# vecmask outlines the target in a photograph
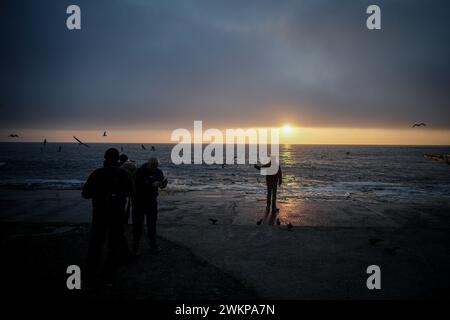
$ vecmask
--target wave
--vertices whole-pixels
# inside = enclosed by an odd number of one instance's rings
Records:
[[[372,181],[355,181],[327,183],[323,181],[309,180],[288,182],[279,188],[279,197],[281,201],[286,200],[291,201],[296,199],[313,200],[352,200],[379,201],[388,199],[393,202],[426,199],[430,193],[438,197],[450,198],[450,184],[419,185],[388,183]],[[169,179],[169,184],[166,189],[162,190],[161,194],[172,195],[181,193],[198,192],[204,193],[217,192],[224,192],[241,193],[243,197],[250,199],[265,199],[266,187],[264,182],[250,181],[245,180],[237,181],[230,179]],[[80,190],[85,182],[84,180],[76,179],[9,179],[0,181],[0,187],[23,190]]]
[[[59,189],[71,189],[80,190],[85,181],[80,180],[76,179],[26,179],[22,180],[18,180],[0,181],[0,186],[9,188],[18,189],[32,190],[41,189],[48,189],[52,190]]]

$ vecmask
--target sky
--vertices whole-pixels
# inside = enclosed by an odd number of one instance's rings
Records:
[[[75,133],[89,141],[104,141],[100,134],[108,129],[110,141],[133,142],[169,142],[171,130],[179,128],[193,128],[193,120],[202,120],[206,128],[284,127],[287,123],[295,129],[282,137],[282,141],[293,143],[420,144],[450,144],[450,28],[447,17],[450,7],[449,1],[391,0],[387,1],[337,0],[195,0],[152,1],[148,0],[72,1],[42,0],[38,1],[4,0],[0,3],[0,136],[0,141],[10,141],[8,133],[19,133],[21,141],[70,141]],[[375,3],[381,7],[382,30],[366,29],[366,7]],[[66,7],[75,3],[81,7],[81,30],[69,31],[66,27]],[[410,128],[415,122],[426,122],[427,128]]]

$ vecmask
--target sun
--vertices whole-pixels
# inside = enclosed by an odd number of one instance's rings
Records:
[[[290,127],[290,126],[286,124],[286,125],[283,126],[283,132],[286,134],[290,134],[292,131],[292,127]]]

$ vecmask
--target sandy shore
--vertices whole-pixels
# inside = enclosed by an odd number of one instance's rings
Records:
[[[204,281],[197,291],[200,298],[226,298],[235,290],[237,298],[255,297],[275,299],[377,299],[450,298],[450,275],[447,270],[450,263],[450,207],[441,203],[424,206],[401,204],[365,204],[353,199],[338,201],[283,201],[279,204],[281,225],[277,226],[273,217],[265,215],[263,199],[248,199],[242,195],[211,190],[211,192],[193,192],[163,195],[160,201],[159,235],[163,238],[163,247],[167,260],[161,261],[161,270],[167,269],[191,284]],[[80,191],[29,191],[3,190],[0,196],[2,226],[13,234],[30,223],[40,228],[48,227],[57,222],[59,226],[88,223],[90,219],[90,202],[80,199]],[[171,298],[190,298],[188,294],[175,284],[169,291],[145,281],[140,270],[145,270],[154,261],[149,258],[130,268],[124,268],[122,282],[125,289],[121,294],[130,297],[150,297]],[[193,272],[167,268],[184,255],[191,255],[193,265],[211,268],[211,278],[202,280]],[[382,273],[382,289],[373,291],[366,289],[366,267],[373,264],[379,265]],[[60,228],[55,233],[64,239],[73,236],[81,242],[86,241],[87,229],[82,232]],[[50,268],[63,267],[50,256],[42,263]],[[393,255],[386,254],[384,248],[397,246],[401,248]],[[24,257],[36,249],[37,243],[22,250]],[[374,237],[385,240],[374,246],[369,244],[368,239]],[[290,232],[284,225],[291,221],[295,226]],[[77,257],[82,257],[85,250],[79,245]],[[218,219],[217,225],[210,225],[209,217]],[[121,293],[105,293],[105,297],[117,296]],[[218,294],[214,296],[208,288],[216,288]],[[40,247],[52,246],[45,239]],[[264,219],[262,225],[256,226],[258,219]],[[47,234],[42,237],[49,240],[52,235]],[[62,242],[63,249],[70,242]],[[149,279],[156,276],[148,273]]]

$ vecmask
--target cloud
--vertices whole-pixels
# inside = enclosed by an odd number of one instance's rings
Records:
[[[450,6],[445,0],[425,4],[421,1],[378,1],[382,11],[382,31],[369,31],[365,28],[366,10],[371,1],[169,1],[110,1],[101,4],[90,1],[78,1],[82,11],[82,31],[70,32],[65,27],[65,9],[70,2],[48,1],[6,1],[1,9],[0,32],[2,41],[0,88],[2,126],[39,128],[88,128],[122,126],[145,128],[168,128],[191,123],[196,119],[204,120],[212,126],[232,126],[277,125],[286,118],[305,126],[386,127],[404,127],[415,121],[425,121],[438,128],[449,128],[450,76],[450,55],[449,33],[445,13]]]

